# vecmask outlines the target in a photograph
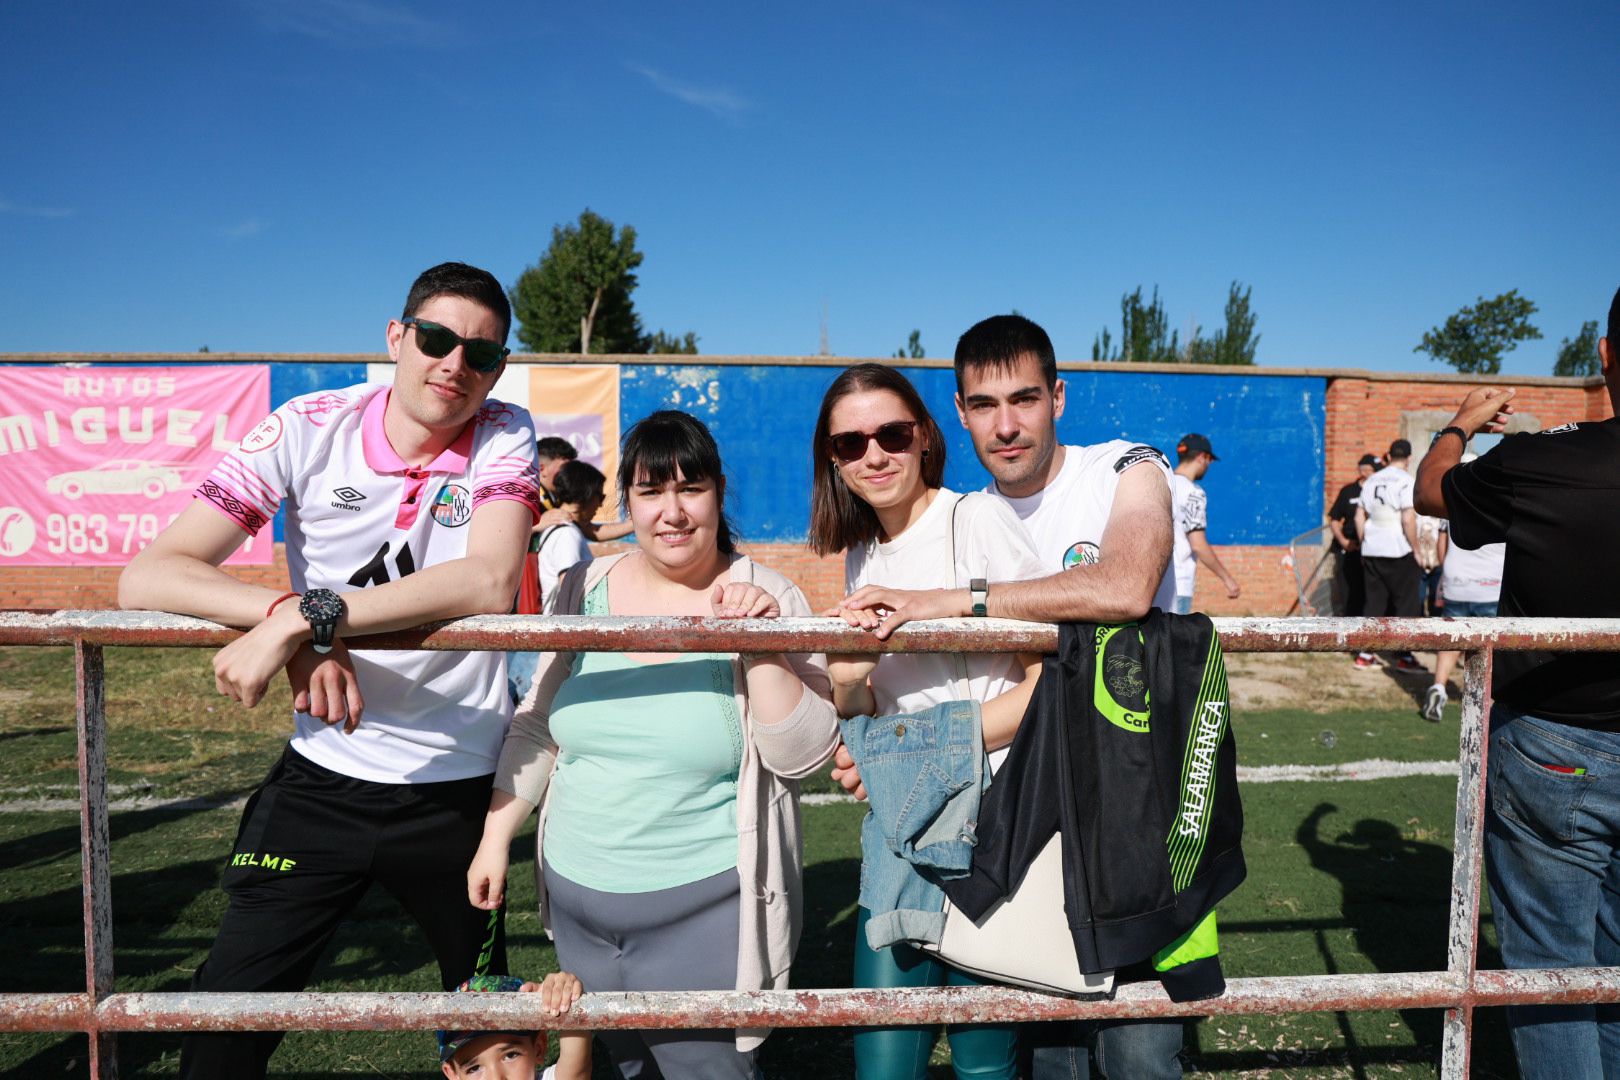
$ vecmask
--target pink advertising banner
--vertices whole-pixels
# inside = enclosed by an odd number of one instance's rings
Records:
[[[218,460],[269,412],[269,367],[262,365],[155,368],[7,367],[0,371],[0,565],[98,566],[124,564],[191,502],[194,491]],[[231,556],[230,563],[264,564],[271,562],[273,545],[270,525]]]

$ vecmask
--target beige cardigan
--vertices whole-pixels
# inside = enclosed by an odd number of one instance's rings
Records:
[[[786,989],[802,925],[802,840],[798,780],[816,770],[831,757],[840,739],[823,655],[789,655],[787,659],[806,687],[794,711],[778,724],[760,724],[749,709],[746,679],[739,660],[732,658],[738,711],[746,738],[738,782],[738,872],[743,891],[740,909],[737,990]],[[572,667],[574,653],[546,653],[541,656],[531,688],[517,710],[501,751],[494,786],[541,808],[535,865],[542,923],[550,933],[549,906],[541,870],[549,780],[557,749],[549,733],[549,706]],[[732,582],[754,582],[777,598],[783,617],[813,615],[803,593],[787,578],[736,553],[729,566]],[[619,554],[566,571],[546,608],[548,614],[578,615],[587,592],[624,556]],[[738,1029],[738,1051],[752,1050],[761,1044],[770,1029]]]

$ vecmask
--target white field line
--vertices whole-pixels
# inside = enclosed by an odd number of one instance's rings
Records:
[[[1304,765],[1238,766],[1237,773],[1240,783],[1268,783],[1298,781],[1362,781],[1419,776],[1456,776],[1459,770],[1456,761],[1400,762],[1385,759],[1369,759],[1333,765]],[[843,793],[812,793],[800,797],[804,805],[824,805],[853,802],[853,797]]]
[[[1421,776],[1457,776],[1459,766],[1453,761],[1399,762],[1386,759],[1369,759],[1333,765],[1303,765],[1239,766],[1237,772],[1240,783],[1262,783],[1312,781],[1362,781]],[[165,799],[152,796],[112,799],[108,805],[111,812],[147,810],[193,811],[242,806],[247,797]],[[72,812],[79,809],[78,799],[34,798],[0,802],[0,813]],[[855,802],[852,796],[839,793],[814,793],[801,796],[803,805],[815,806]]]

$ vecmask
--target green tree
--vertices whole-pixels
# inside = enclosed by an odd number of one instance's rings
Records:
[[[1260,335],[1254,333],[1257,319],[1250,307],[1251,290],[1234,281],[1230,285],[1225,310],[1225,326],[1210,339],[1201,338],[1195,328],[1192,340],[1188,343],[1187,360],[1194,363],[1229,365],[1254,365]]]
[[[644,353],[650,347],[630,298],[638,283],[634,270],[642,264],[643,254],[637,250],[635,229],[627,224],[616,231],[613,223],[586,208],[576,224],[553,227],[551,243],[538,262],[521,273],[511,294],[514,311],[521,324],[517,336],[525,347],[533,352]]]
[[[1601,365],[1598,349],[1598,323],[1594,321],[1583,322],[1580,332],[1574,339],[1565,338],[1561,341],[1552,374],[1559,376],[1587,376],[1601,374]]]
[[[1122,331],[1119,347],[1115,348],[1109,331],[1105,327],[1094,340],[1092,355],[1093,361],[1106,361],[1175,363],[1180,361],[1179,333],[1168,329],[1168,320],[1156,286],[1149,302],[1144,304],[1141,289],[1139,285],[1132,293],[1125,294],[1121,299]]]
[[[650,338],[646,339],[646,352],[653,354],[692,355],[698,354],[698,335],[690,331],[681,336],[666,334],[663,330],[659,330]]]
[[[1447,319],[1443,325],[1426,332],[1414,352],[1428,352],[1433,359],[1452,365],[1458,372],[1470,374],[1497,374],[1500,370],[1502,356],[1521,341],[1542,338],[1542,333],[1529,320],[1538,309],[1534,302],[1519,295],[1515,289],[1489,299],[1480,296],[1474,305],[1464,307]]]
[[[894,358],[920,359],[925,357],[925,351],[920,339],[920,330],[913,329],[904,348],[893,353]]]

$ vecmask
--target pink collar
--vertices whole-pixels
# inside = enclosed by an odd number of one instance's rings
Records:
[[[450,474],[459,474],[465,472],[477,423],[476,416],[466,424],[453,443],[438,455],[425,469],[414,470],[401,459],[387,438],[384,421],[391,388],[384,388],[366,404],[362,424],[362,446],[367,465],[376,473],[436,472]]]

